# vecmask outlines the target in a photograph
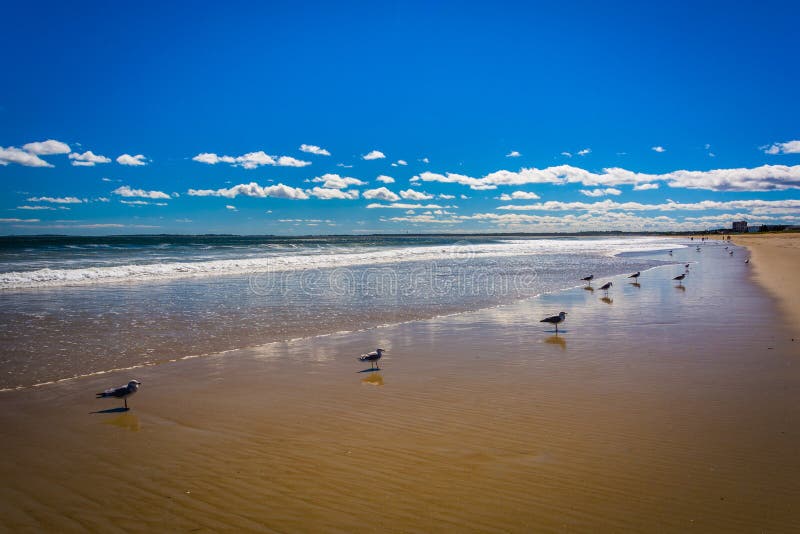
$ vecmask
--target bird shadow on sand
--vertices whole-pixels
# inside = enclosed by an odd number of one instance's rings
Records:
[[[380,370],[382,369],[373,367],[374,368],[369,368],[358,371],[356,372],[359,373],[368,373],[382,371]]]
[[[130,408],[122,407],[117,407],[119,408],[114,408],[102,410],[97,411],[89,412],[89,414],[102,414],[119,413],[123,413],[127,412],[131,409]]]

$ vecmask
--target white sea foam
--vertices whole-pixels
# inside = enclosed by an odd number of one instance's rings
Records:
[[[64,269],[47,268],[35,270],[0,273],[0,290],[86,285],[104,283],[141,282],[176,279],[185,277],[226,275],[379,265],[383,266],[412,261],[456,261],[466,263],[472,259],[540,254],[581,254],[614,255],[627,252],[642,252],[683,248],[676,240],[661,238],[616,238],[612,239],[555,239],[507,240],[495,243],[468,243],[438,246],[405,247],[352,251],[316,249],[299,249],[295,252],[268,253],[260,257],[221,259],[206,261],[180,261]]]

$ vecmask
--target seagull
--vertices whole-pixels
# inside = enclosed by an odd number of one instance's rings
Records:
[[[745,262],[745,264],[749,264],[750,260],[748,257]]]
[[[673,255],[673,251],[671,249],[669,252],[670,257],[671,256]]]
[[[682,284],[682,282],[685,278],[687,275],[687,273],[683,273],[685,274],[682,274],[673,278],[673,280],[675,280],[679,281],[679,284]]]
[[[558,331],[558,324],[564,321],[566,318],[567,313],[562,311],[558,315],[552,316],[546,318],[541,320],[540,322],[544,322],[554,324],[556,328],[556,334]]]
[[[612,282],[607,282],[607,283],[600,287],[600,289],[606,291],[606,294],[611,286],[612,288]]]
[[[589,282],[589,283],[593,280],[594,276],[592,274],[581,279],[583,281]]]
[[[730,252],[729,250],[729,255],[731,255],[731,257],[734,253],[734,252],[732,249]]]
[[[101,393],[96,393],[96,398],[104,398],[108,397],[121,398],[125,401],[125,409],[128,409],[127,402],[127,397],[136,393],[141,383],[139,380],[131,380],[127,385],[114,388],[110,388]]]
[[[380,369],[377,362],[382,356],[386,349],[378,348],[377,347],[376,351],[365,354],[358,358],[360,361],[369,362],[371,363],[371,369],[373,364],[374,364],[378,370]]]
[[[638,279],[641,273],[637,271],[637,272],[629,276],[628,278],[633,278],[635,283]]]

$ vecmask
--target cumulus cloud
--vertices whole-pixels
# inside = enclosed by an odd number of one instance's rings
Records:
[[[324,156],[329,156],[332,154],[327,150],[315,145],[301,144],[299,149],[303,152]]]
[[[660,146],[654,146],[650,149],[658,153],[662,153],[666,151],[666,150],[664,147]]]
[[[71,204],[84,203],[88,200],[70,196],[66,197],[51,197],[45,196],[43,197],[31,197],[27,199],[30,202],[45,202],[61,204]]]
[[[635,202],[618,202],[611,200],[606,200],[595,202],[573,202],[551,201],[526,205],[508,205],[498,206],[498,210],[523,211],[582,211],[597,212],[620,211],[713,211],[751,210],[755,212],[766,213],[760,210],[769,209],[773,214],[782,209],[781,213],[789,213],[800,212],[800,200],[778,200],[772,201],[756,199],[752,200],[720,201],[707,200],[691,203],[680,203],[669,200],[665,203],[657,204],[647,204]]]
[[[315,178],[311,181],[317,183],[322,183],[324,188],[343,189],[354,185],[358,186],[362,185],[366,185],[366,183],[358,179],[350,177],[343,177],[337,174],[327,174]]]
[[[516,200],[535,200],[540,199],[540,196],[535,193],[531,192],[519,191],[515,191],[510,194],[504,193],[498,198],[503,201]]]
[[[362,157],[362,159],[367,160],[371,160],[382,159],[386,157],[385,154],[380,151],[376,150],[372,150],[372,151]]]
[[[405,166],[407,165],[407,161],[400,159],[398,160],[397,160],[396,164],[401,166]]]
[[[433,199],[434,195],[423,192],[417,191],[410,188],[404,191],[400,191],[400,195],[403,199],[408,200],[426,200]]]
[[[296,167],[304,167],[312,164],[311,162],[300,160],[292,157],[286,156],[280,156],[276,161],[277,166]]]
[[[116,159],[117,163],[122,165],[133,166],[142,166],[146,165],[146,158],[144,155],[140,154],[133,156],[127,153],[121,155]]]
[[[349,200],[353,200],[359,197],[359,190],[347,190],[345,191],[338,189],[322,187],[315,187],[307,191],[307,193],[319,199],[326,200],[336,199]]]
[[[800,153],[800,140],[794,140],[781,143],[774,143],[770,145],[760,147],[765,153],[770,155],[787,154],[795,154]]]
[[[608,195],[620,195],[621,191],[617,189],[613,188],[606,188],[604,189],[596,188],[592,190],[580,190],[580,193],[586,196],[593,197],[600,197]]]
[[[421,158],[420,161],[426,164],[430,163],[430,161],[428,157],[423,157],[425,158]]]
[[[510,153],[506,154],[505,158],[506,157],[513,158],[522,156],[521,155],[521,153],[515,150],[512,150]]]
[[[254,169],[263,166],[275,166],[302,167],[312,164],[309,162],[300,160],[287,156],[272,156],[267,154],[263,151],[257,151],[234,157],[225,155],[219,156],[215,153],[202,153],[193,157],[192,160],[198,162],[213,165],[220,163],[225,163],[247,169]]]
[[[743,168],[696,171],[679,170],[663,174],[652,174],[638,173],[620,168],[606,168],[600,173],[595,173],[569,165],[560,165],[543,169],[525,168],[515,171],[500,170],[479,178],[453,173],[440,174],[429,172],[424,172],[412,178],[413,182],[419,181],[461,184],[475,190],[491,190],[501,186],[515,186],[541,183],[562,184],[577,183],[591,187],[604,186],[608,187],[628,184],[633,185],[664,181],[671,187],[714,190],[714,191],[759,191],[780,190],[800,188],[800,166],[768,165],[750,169]]]
[[[70,146],[65,143],[51,139],[43,142],[34,142],[23,145],[23,150],[32,154],[40,155],[44,155],[67,154],[71,152]]]
[[[123,197],[134,198],[164,199],[170,199],[171,197],[167,194],[163,192],[154,190],[149,191],[141,189],[133,189],[126,185],[116,188],[112,193]]]
[[[81,154],[76,152],[74,153],[70,153],[68,157],[72,162],[72,166],[93,166],[97,164],[111,163],[111,159],[101,155],[95,155],[92,151],[88,150]]]
[[[642,184],[636,185],[632,189],[636,191],[653,190],[659,189],[659,185],[656,183],[646,183]]]
[[[239,210],[235,207],[236,206],[231,205],[227,205],[224,207],[228,210],[233,211],[235,212]]]
[[[215,196],[229,198],[234,198],[240,195],[251,197],[264,198],[268,197],[301,200],[306,200],[310,196],[302,189],[288,186],[281,183],[264,187],[255,182],[247,184],[240,184],[227,188],[223,188],[214,190],[208,189],[188,189],[188,195],[193,196]]]
[[[399,196],[385,187],[381,187],[379,188],[366,190],[362,193],[364,198],[370,200],[379,200],[393,202],[400,200]]]
[[[15,147],[5,147],[0,146],[0,165],[5,166],[10,163],[14,163],[25,166],[34,167],[53,167],[53,165],[40,158],[36,155]]]
[[[396,182],[394,178],[386,175],[381,175],[376,178],[377,181],[388,184]]]
[[[591,149],[587,148],[580,150],[576,153],[580,156],[584,156],[589,154],[590,152],[591,154]]]
[[[396,203],[386,204],[373,203],[366,205],[367,209],[378,209],[382,208],[395,209],[404,209],[408,210],[419,209],[442,209],[445,207],[435,204],[429,204],[425,205],[417,203],[418,204],[402,203],[398,203],[394,202]]]

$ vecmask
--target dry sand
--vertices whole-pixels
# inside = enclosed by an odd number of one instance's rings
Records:
[[[765,287],[779,302],[781,308],[793,326],[793,333],[800,336],[800,233],[766,233],[739,235],[734,237],[735,243],[746,247],[752,252],[751,264],[756,276],[757,281]]]
[[[787,532],[800,530],[800,378],[797,345],[780,324],[774,304],[758,285],[748,282],[749,266],[708,245],[698,254],[693,249],[676,251],[674,261],[692,263],[686,282],[678,286],[670,279],[683,270],[682,264],[644,271],[638,287],[619,277],[606,299],[600,290],[577,289],[488,310],[348,334],[321,337],[0,394],[0,531],[107,531],[111,526],[132,531],[417,532],[511,532],[556,531]],[[128,412],[94,413],[120,404],[93,398],[93,393],[134,376],[144,382]],[[354,356],[379,345],[389,350],[378,372],[365,372]],[[564,332],[556,336],[537,319],[562,310],[570,313]]]

